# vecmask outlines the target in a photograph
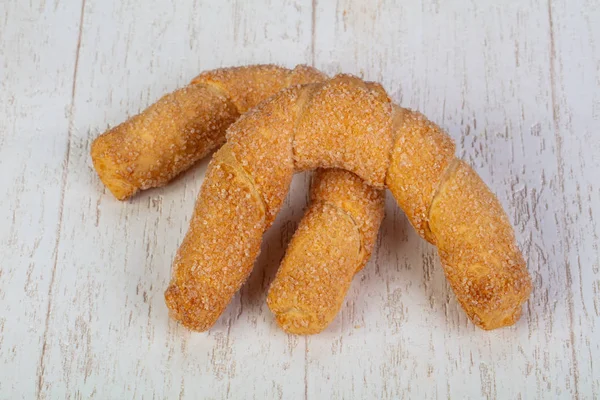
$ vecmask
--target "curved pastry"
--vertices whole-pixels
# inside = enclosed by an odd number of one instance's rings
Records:
[[[340,168],[355,173],[369,185],[379,188],[388,187],[421,236],[437,245],[445,272],[460,303],[474,323],[486,330],[513,324],[520,317],[522,304],[531,292],[531,281],[522,256],[516,245],[513,230],[497,199],[473,170],[454,156],[454,145],[444,132],[419,113],[394,107],[381,87],[347,75],[340,75],[328,81],[287,89],[247,113],[228,129],[228,144],[221,149],[211,163],[211,171],[204,182],[189,230],[175,260],[173,278],[166,294],[167,303],[174,317],[192,329],[204,330],[214,323],[251,269],[259,248],[262,235],[279,211],[294,172],[314,168]],[[223,221],[235,221],[225,230]],[[225,275],[221,272],[235,269],[235,274]],[[270,304],[278,303],[271,295]]]
[[[193,80],[189,86],[165,96],[145,111],[97,138],[92,145],[92,159],[101,179],[117,198],[124,199],[133,195],[136,191],[164,184],[224,142],[226,129],[240,115],[285,87],[324,80],[325,76],[313,68],[301,65],[292,70],[270,65],[220,69],[204,72]],[[383,192],[369,187],[353,174],[340,170],[318,170],[315,174],[312,201],[291,246],[286,252],[283,271],[292,272],[308,263],[319,273],[324,274],[328,265],[335,264],[341,271],[346,271],[344,286],[327,286],[324,279],[319,282],[319,288],[324,292],[336,292],[340,300],[327,309],[327,318],[320,320],[319,330],[324,329],[338,311],[355,270],[365,265],[371,252],[383,214]],[[239,287],[246,277],[237,268],[213,270],[205,279],[213,282],[202,296],[214,297],[215,287],[224,281]],[[344,248],[337,234],[340,227],[329,211],[333,207],[339,208],[345,228],[356,233]],[[325,253],[318,259],[311,258],[304,247],[296,244],[303,240],[318,242]],[[236,229],[242,223],[233,216],[224,214],[212,221],[226,229]],[[251,189],[242,192],[251,197],[238,198],[238,206],[253,210],[255,192]],[[185,254],[197,254],[192,250],[210,238],[199,234],[198,239],[185,242]],[[356,205],[355,221],[347,217],[345,205]],[[235,176],[236,172],[224,167],[219,173]],[[336,256],[343,248],[354,256]],[[302,325],[304,321],[296,317],[295,325]],[[287,299],[287,304],[293,308],[293,299]],[[286,272],[280,272],[281,281],[286,277]],[[306,292],[306,288],[298,288],[297,293]],[[288,331],[295,330],[292,324]]]

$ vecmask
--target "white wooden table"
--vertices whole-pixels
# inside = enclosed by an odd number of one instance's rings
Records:
[[[481,398],[598,398],[600,391],[600,8],[599,0],[416,1],[294,0],[232,1],[188,0],[4,0],[0,2],[0,399],[67,398],[123,399],[128,398],[300,399]],[[254,273],[214,328],[207,333],[191,333],[169,319],[162,295],[169,279],[171,261],[184,234],[206,167],[206,161],[167,187],[145,192],[128,202],[118,202],[105,190],[90,165],[89,148],[93,138],[208,68],[270,62],[286,65],[309,63],[331,74],[344,71],[383,83],[397,103],[420,110],[449,131],[457,141],[459,155],[474,165],[508,210],[534,280],[535,290],[517,326],[490,332],[477,329],[466,318],[447,285],[434,248],[418,238],[390,197],[373,261],[355,279],[340,316],[323,334],[309,337],[288,336],[279,330],[265,304],[266,290],[306,204],[307,176],[299,176],[281,217],[267,234]]]

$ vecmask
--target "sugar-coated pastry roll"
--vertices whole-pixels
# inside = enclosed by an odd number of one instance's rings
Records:
[[[166,95],[142,112],[98,137],[92,144],[91,153],[93,164],[101,180],[117,199],[124,200],[134,195],[137,191],[164,185],[224,143],[226,130],[244,112],[288,86],[321,81],[326,77],[314,68],[301,65],[292,70],[272,65],[257,65],[245,67],[219,69],[205,72],[194,79],[190,85]]]
[[[228,129],[228,139],[233,159],[245,170],[246,177],[263,201],[266,223],[257,222],[252,230],[238,229],[214,236],[204,249],[208,255],[229,248],[237,251],[216,261],[200,252],[175,265],[175,278],[168,290],[168,304],[176,317],[188,326],[210,326],[219,314],[213,311],[208,320],[203,312],[195,314],[194,305],[185,313],[193,319],[180,319],[181,310],[187,308],[203,287],[185,279],[198,279],[214,271],[244,266],[243,275],[248,275],[257,252],[262,234],[279,210],[288,190],[294,172],[305,169],[340,168],[354,173],[368,184],[378,188],[388,187],[419,233],[438,247],[444,269],[457,298],[472,321],[485,330],[514,324],[520,316],[522,305],[531,293],[531,281],[508,219],[497,199],[472,169],[454,156],[454,144],[442,130],[419,113],[394,107],[380,86],[346,75],[339,75],[332,79],[283,91],[241,118]],[[288,313],[287,319],[303,320],[303,309],[310,301],[279,292],[283,286],[272,289],[271,304],[278,316]],[[225,208],[233,194],[218,199],[206,197],[209,189],[202,189],[195,213],[210,215],[215,212],[234,218],[242,212],[235,203]],[[338,222],[335,228],[344,226],[348,234],[344,238],[334,229],[332,234],[339,243],[333,254],[341,254],[342,248],[354,259],[352,229],[337,207],[321,207],[321,213]],[[186,241],[217,231],[216,222],[197,223],[193,220]],[[241,282],[232,280],[227,299],[200,303],[210,310],[227,303]],[[214,175],[204,181],[204,188],[223,185],[222,178]],[[304,226],[328,225],[310,213]],[[285,304],[279,308],[273,297],[286,299],[298,306],[297,311]],[[312,272],[321,256],[305,258]],[[297,287],[291,279],[289,285],[295,293],[316,294]],[[310,274],[300,274],[295,279],[311,285]],[[299,239],[290,248],[310,249]],[[313,250],[322,253],[321,246]],[[319,246],[324,243],[319,236]],[[335,269],[335,263],[327,264]],[[234,192],[234,186],[227,189]]]
[[[297,334],[313,334],[322,331],[333,320],[340,309],[355,273],[362,269],[370,257],[384,213],[384,191],[368,185],[356,175],[340,169],[320,169],[315,172],[311,189],[311,202],[309,210],[302,220],[289,245],[285,256],[270,289],[267,302],[281,328],[287,332]]]

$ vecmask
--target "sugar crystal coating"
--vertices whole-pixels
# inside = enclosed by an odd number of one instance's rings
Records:
[[[284,200],[294,173],[294,164],[292,156],[292,143],[299,89],[295,87],[282,91],[273,98],[274,101],[262,103],[256,108],[244,114],[228,131],[228,141],[231,145],[232,151],[243,167],[254,180],[258,190],[264,197],[267,213],[267,222],[269,226],[275,218]],[[267,114],[269,118],[262,117]]]
[[[497,198],[490,192],[477,174],[463,161],[457,160],[452,165],[431,207],[429,222],[432,232],[435,237],[446,275],[459,301],[469,316],[476,324],[485,329],[490,329],[513,324],[518,320],[521,314],[521,304],[528,298],[531,291],[531,280],[526,268],[525,262],[517,246],[511,225]]]
[[[275,279],[270,289],[267,301],[270,308],[274,313],[278,324],[287,332],[298,334],[306,334],[317,333],[330,323],[341,306],[344,297],[361,258],[360,250],[361,246],[360,234],[352,219],[342,210],[328,203],[319,203],[305,215],[288,248],[295,250],[286,254]]]
[[[347,171],[338,169],[320,169],[315,172],[311,189],[311,206],[291,240],[287,252],[269,291],[267,302],[279,325],[287,332],[297,334],[311,334],[320,332],[334,319],[341,306],[354,274],[364,267],[371,254],[383,216],[384,202],[384,193],[367,184],[357,176]]]
[[[531,282],[506,215],[489,189],[469,167],[454,158],[454,144],[438,127],[419,114],[406,110],[393,109],[388,98],[378,85],[365,83],[357,78],[342,75],[327,81],[288,90],[263,103],[230,127],[228,135],[234,156],[254,184],[264,203],[268,221],[274,218],[287,192],[292,173],[296,170],[324,167],[337,167],[354,172],[372,186],[389,186],[411,222],[425,238],[438,245],[444,269],[459,301],[473,322],[486,330],[513,324],[519,317],[522,304],[531,292]],[[335,283],[346,289],[355,270],[349,270],[347,265],[359,263],[361,222],[337,204],[324,203],[310,212],[291,245],[290,249],[303,249],[309,272],[297,267],[302,263],[290,256],[269,296],[269,303],[284,329],[301,333],[317,332],[335,314],[341,291],[328,291]],[[337,246],[330,249],[334,257],[329,259],[328,242],[316,231],[314,248],[304,232],[319,225],[327,226]],[[221,240],[252,243],[258,239],[239,231],[226,234]],[[349,263],[340,263],[341,249],[345,249]],[[346,231],[346,235],[335,235],[336,228]],[[214,205],[208,200],[204,203],[210,208]],[[318,284],[324,276],[326,285]]]
[[[252,267],[247,258],[257,254],[256,243],[244,242],[247,247],[240,247],[238,243],[226,243],[214,252],[210,251],[228,229],[241,229],[245,233],[262,226],[263,221],[244,228],[245,223],[265,215],[266,226],[270,224],[279,208],[293,171],[291,152],[292,122],[285,108],[294,107],[300,110],[306,98],[297,99],[290,90],[290,102],[278,110],[262,110],[269,113],[280,112],[282,125],[286,126],[288,135],[256,135],[254,141],[236,146],[235,142],[219,151],[210,165],[202,199],[220,202],[218,207],[205,211],[205,202],[198,201],[188,234],[178,252],[174,265],[172,283],[164,295],[173,316],[191,329],[204,330],[214,323]],[[92,159],[101,179],[116,197],[122,200],[133,195],[136,191],[162,185],[225,142],[225,130],[240,115],[287,87],[322,81],[327,77],[312,67],[300,65],[291,70],[272,65],[220,69],[204,72],[193,80],[190,85],[165,96],[140,114],[100,136],[92,145]],[[371,211],[374,217],[360,219],[360,268],[366,261],[371,251],[383,212],[383,203]],[[366,195],[374,191],[352,174],[341,170],[328,174],[326,170],[315,175],[324,188],[331,178],[338,189],[348,179],[348,183],[364,189]],[[277,176],[282,179],[254,180],[245,170],[256,176]],[[243,169],[232,152],[232,146],[243,160],[249,160]],[[199,228],[215,224],[221,218],[220,229],[204,230]],[[296,257],[294,248],[287,251],[287,257],[302,260],[303,255]],[[325,230],[317,233],[307,231],[307,237],[322,235],[329,236]],[[357,262],[345,258],[350,270],[357,268]],[[257,123],[249,112],[247,125],[253,126]],[[240,213],[232,211],[233,203],[244,208]],[[307,213],[321,206],[317,198]],[[250,187],[234,189],[235,184],[243,186],[250,183]],[[350,202],[362,201],[354,195]],[[344,201],[344,194],[340,192],[338,200]],[[375,204],[371,195],[365,201]],[[243,120],[237,128],[243,130]],[[275,149],[284,156],[279,158]],[[261,190],[262,196],[253,186]]]
[[[134,195],[137,191],[164,185],[224,143],[226,130],[240,115],[288,86],[322,81],[327,77],[313,68],[301,65],[292,70],[272,65],[257,65],[247,67],[227,68],[208,71],[195,78],[190,85],[166,95],[142,112],[103,134],[93,142],[91,153],[94,166],[104,184],[120,201]]]
[[[299,118],[297,130],[294,139],[294,158],[297,169],[314,169],[319,167],[332,168],[343,168],[356,174],[372,185],[383,188],[388,160],[393,142],[390,122],[391,106],[388,99],[377,86],[369,86],[359,79],[346,75],[340,75],[317,86],[304,112]]]
[[[394,113],[393,120],[396,139],[387,173],[386,182],[388,187],[414,227],[421,236],[435,244],[435,239],[431,233],[428,224],[429,208],[447,169],[455,158],[455,146],[451,138],[436,125],[429,121],[420,113],[394,106]]]
[[[261,65],[259,66],[249,66],[218,69],[204,72],[192,80],[192,84],[203,83],[218,87],[226,93],[241,114],[257,106],[258,104],[288,87],[322,81],[328,78],[316,69],[301,64],[292,70],[273,65]]]
[[[212,160],[190,223],[190,229],[177,253],[174,264],[172,282],[165,294],[165,299],[173,317],[192,330],[205,330],[214,324],[240,286],[246,279],[260,250],[261,236],[265,229],[265,209],[261,198],[241,167],[232,155],[229,146],[225,145],[217,152]],[[248,239],[241,241],[223,239],[231,236],[233,232],[239,232]]]
[[[420,235],[438,246],[444,269],[456,296],[472,321],[487,330],[515,323],[531,290],[531,281],[509,222],[498,201],[472,169],[454,157],[454,145],[444,132],[420,114],[393,107],[381,86],[343,75],[322,83],[314,83],[279,93],[285,86],[323,81],[323,75],[306,66],[291,71],[272,66],[260,66],[217,71],[200,75],[188,86],[164,97],[148,109],[99,137],[92,145],[93,164],[105,185],[121,200],[140,190],[164,184],[225,141],[225,129],[244,112],[265,101],[228,129],[229,143],[213,161],[201,192],[189,230],[176,258],[172,283],[165,295],[173,316],[194,330],[204,330],[211,326],[247,276],[258,253],[261,236],[279,211],[294,171],[322,167],[336,167],[351,171],[374,187],[388,186]],[[288,253],[280,282],[289,282],[275,287],[269,301],[280,323],[301,334],[320,329],[334,316],[354,272],[363,265],[376,229],[377,209],[361,201],[326,199],[333,191],[322,190],[313,203]],[[304,250],[310,273],[294,267],[301,264]],[[373,219],[361,218],[360,207],[371,210]],[[342,291],[327,291],[334,285]],[[350,194],[351,186],[339,193]],[[293,282],[306,282],[306,288]]]
[[[290,100],[282,106],[260,111],[272,115],[269,123],[276,124],[276,114],[281,116],[277,135],[262,135],[259,129],[253,139],[237,145],[235,130],[230,130],[231,144],[219,151],[210,166],[202,197],[206,201],[220,201],[219,206],[206,211],[206,202],[198,201],[188,232],[174,262],[172,283],[165,293],[165,298],[173,316],[191,329],[205,330],[214,323],[252,268],[246,258],[257,254],[256,241],[253,245],[246,242],[226,243],[215,251],[210,251],[230,229],[240,229],[249,234],[249,228],[243,228],[244,219],[236,219],[237,213],[230,210],[233,204],[243,205],[248,212],[254,208],[241,200],[260,199],[260,210],[265,215],[266,227],[271,223],[280,206],[292,176],[294,166],[291,154],[291,140],[296,116],[289,116],[288,108],[296,107],[299,112],[306,97],[299,99],[293,89],[281,94]],[[325,76],[312,67],[298,66],[293,70],[267,65],[208,71],[195,78],[189,86],[164,97],[144,112],[95,140],[93,155],[98,171],[109,188],[117,195],[116,186],[123,185],[128,189],[117,196],[124,199],[140,189],[156,186],[158,181],[147,180],[144,187],[131,177],[138,175],[160,175],[162,185],[182,170],[173,162],[184,159],[181,146],[198,152],[188,155],[186,167],[224,142],[226,127],[242,113],[286,87],[325,80]],[[341,265],[349,265],[346,269],[353,270],[364,265],[372,248],[383,210],[383,202],[378,210],[372,210],[376,220],[365,218],[369,226],[361,220],[359,244],[360,261],[345,258]],[[105,173],[99,166],[111,163],[113,155],[123,151],[123,143],[131,143],[125,150],[139,158],[118,158],[120,168],[129,172],[125,179]],[[316,177],[325,186],[330,178],[337,182],[331,187],[339,187],[347,177],[354,186],[358,181],[367,194],[374,191],[353,175],[344,171],[338,171],[329,175],[324,171]],[[203,125],[195,124],[193,131],[199,138],[196,143],[180,128],[194,120],[212,121],[207,125],[217,127],[209,132]],[[258,112],[250,112],[237,125],[238,130],[245,131],[245,126],[256,127],[259,122],[255,118]],[[232,191],[232,181],[241,185],[251,183],[251,190]],[[222,114],[209,107],[227,106],[231,116]],[[218,229],[207,230],[200,227],[212,226],[219,218],[224,220]],[[288,258],[302,259],[303,255],[295,256],[298,251],[292,248],[287,251]],[[331,236],[326,231],[314,232],[308,231],[307,236]],[[261,176],[275,176],[279,179],[260,180]],[[308,213],[314,208],[321,208],[316,200],[310,207]],[[200,107],[189,107],[190,102],[195,99]],[[245,160],[243,167],[237,162],[236,156]],[[143,121],[146,129],[140,129],[137,121]],[[155,164],[150,174],[145,166]],[[353,196],[351,202],[362,201]],[[246,243],[247,247],[238,247],[239,243]],[[137,163],[138,159],[144,159],[145,163]],[[199,95],[206,96],[200,102]],[[370,196],[366,201],[373,203]]]
[[[100,136],[92,144],[91,154],[94,166],[102,181],[117,198],[121,200],[128,198],[140,190],[164,185],[181,172],[191,167],[194,163],[225,142],[225,131],[239,116],[237,109],[226,97],[212,87],[204,85],[191,85],[167,95],[144,111]]]

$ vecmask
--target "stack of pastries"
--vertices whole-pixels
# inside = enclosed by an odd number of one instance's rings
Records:
[[[469,165],[455,157],[455,145],[449,136],[420,113],[394,105],[382,86],[346,74],[330,78],[309,66],[299,66],[291,70],[268,64],[206,71],[185,87],[167,95],[141,113],[96,138],[91,147],[92,160],[100,179],[118,200],[125,200],[141,190],[164,185],[217,148],[209,165],[187,233],[175,259],[172,280],[164,295],[172,317],[191,329],[204,332],[214,324],[249,275],[260,249],[262,235],[271,226],[286,197],[294,172],[315,169],[308,209],[289,245],[266,299],[281,329],[293,334],[319,333],[335,318],[355,273],[364,267],[372,252],[384,211],[384,188],[388,188],[420,236],[437,247],[445,273],[457,299],[473,323],[486,330],[515,324],[531,291],[532,283],[509,221],[498,200]]]

